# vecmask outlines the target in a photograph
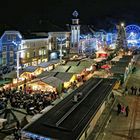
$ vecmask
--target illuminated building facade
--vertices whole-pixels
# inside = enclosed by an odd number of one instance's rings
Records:
[[[20,50],[20,64],[24,65],[22,66],[24,67],[31,66],[35,66],[41,63],[42,62],[47,62],[48,60],[49,43],[48,38],[43,38],[41,39],[26,39],[22,40],[22,44]]]
[[[60,45],[62,45],[63,54],[64,53],[69,53],[70,45],[70,32],[59,32],[39,33],[33,33],[29,35],[30,34],[22,34],[21,36],[20,32],[16,31],[5,31],[0,40],[0,66],[16,66],[17,64],[17,54],[19,55],[18,59],[19,63],[19,67],[35,66],[41,63],[41,62],[45,62],[50,60],[51,53],[59,52],[59,51],[60,49]],[[57,56],[55,53],[55,59],[58,59],[59,57],[59,53],[58,54]],[[64,39],[63,42],[60,40],[58,40],[62,38]]]
[[[70,41],[71,33],[69,32],[50,32],[48,33],[49,37],[49,47],[50,55],[50,59],[59,58],[60,52],[61,50],[64,56],[65,55],[69,54],[70,48]],[[51,58],[52,54],[54,54],[53,57],[54,55],[56,56],[52,58],[52,56]]]
[[[18,43],[17,44],[21,44],[22,40],[22,38],[21,34],[17,31],[5,31],[3,35],[1,36],[0,43],[0,66],[15,65],[17,60],[16,56],[17,48],[18,50],[18,45],[17,46],[14,42]]]

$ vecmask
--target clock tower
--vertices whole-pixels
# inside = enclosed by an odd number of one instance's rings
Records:
[[[78,45],[80,37],[80,28],[78,16],[79,15],[77,11],[74,11],[72,15],[73,15],[71,29],[71,44],[73,48],[74,48],[74,47],[78,49]]]

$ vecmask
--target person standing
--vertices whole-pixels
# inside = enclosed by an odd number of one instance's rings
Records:
[[[129,110],[130,112],[128,105],[125,109],[126,115],[127,118],[129,114]]]
[[[124,95],[128,95],[128,89],[126,85]]]
[[[134,90],[134,95],[137,95],[137,87],[135,87]]]
[[[133,85],[131,88],[132,94],[133,96],[134,89]]]
[[[140,89],[139,87],[138,96],[140,96]]]
[[[121,105],[122,104],[118,103],[117,108],[117,114],[118,116],[121,112]]]
[[[125,111],[125,106],[122,106],[121,108],[121,112],[124,113]]]

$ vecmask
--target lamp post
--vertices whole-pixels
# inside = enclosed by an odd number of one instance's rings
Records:
[[[60,59],[60,63],[62,63],[62,59],[63,55],[62,51],[63,47],[63,41],[67,39],[62,36],[61,37],[57,37],[57,40],[60,41],[60,55],[59,53]]]
[[[17,43],[13,41],[12,43],[15,45],[16,45],[17,49],[17,57],[16,55],[17,59],[16,58],[17,62],[16,65],[18,66],[16,67],[17,71],[17,85],[18,87],[19,75],[19,67],[20,63],[19,65],[19,58],[20,60],[19,55],[19,48],[20,44],[17,44]]]
[[[124,23],[122,21],[121,26],[122,27],[124,27]]]

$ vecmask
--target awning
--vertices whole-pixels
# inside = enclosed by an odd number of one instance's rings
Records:
[[[126,67],[122,67],[115,66],[111,67],[110,71],[115,74],[124,74],[126,69]]]
[[[70,80],[74,74],[72,73],[59,72],[55,77],[63,81],[63,82],[67,82],[70,81]]]
[[[67,72],[67,70],[72,66],[66,66],[68,65],[62,66],[64,65],[60,65],[58,66],[53,70],[51,71],[54,72]]]
[[[59,85],[63,84],[63,81],[55,77],[50,77],[46,78],[40,80],[45,83],[54,87],[59,87]]]
[[[68,73],[73,73],[77,74],[82,72],[85,68],[88,68],[84,66],[79,67],[81,66],[71,66],[71,67],[68,71]]]
[[[52,60],[54,61],[44,62],[41,63],[37,66],[44,68],[49,67],[47,66],[52,65],[57,63],[61,60]]]
[[[44,71],[44,72],[37,76],[37,78],[50,77],[56,75],[57,72],[49,72],[51,71],[47,72],[49,71]]]

